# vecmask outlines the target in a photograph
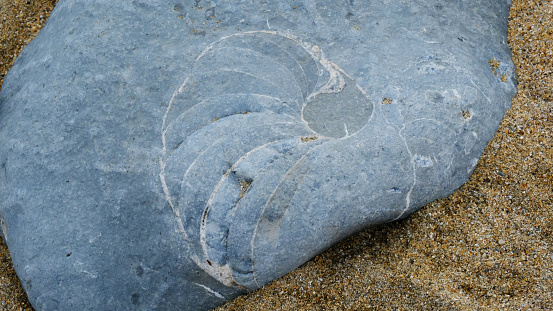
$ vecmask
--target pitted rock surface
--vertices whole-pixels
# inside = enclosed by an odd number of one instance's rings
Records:
[[[477,3],[466,1],[346,1],[335,5],[321,0],[298,1],[293,7],[287,3],[198,1],[192,3],[161,1],[60,1],[40,35],[25,49],[6,78],[0,97],[0,210],[3,237],[8,244],[16,270],[36,310],[207,310],[287,273],[340,240],[368,226],[401,219],[432,200],[449,195],[468,178],[484,148],[496,130],[516,90],[516,79],[506,38],[510,1],[485,0]]]

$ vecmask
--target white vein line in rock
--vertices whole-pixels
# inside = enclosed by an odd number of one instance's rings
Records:
[[[400,219],[409,209],[410,207],[410,196],[417,182],[416,167],[416,165],[413,158],[413,155],[409,147],[405,138],[402,133],[405,128],[405,124],[403,124],[403,127],[399,130],[398,134],[402,140],[403,140],[408,153],[409,153],[410,161],[412,165],[413,173],[413,182],[406,196],[406,202],[405,207],[401,212],[393,221]]]
[[[163,118],[162,125],[162,136],[164,149],[165,151],[165,146],[164,135],[163,131],[166,127],[165,125],[167,116],[171,108],[176,96],[181,93],[184,89],[184,87],[187,83],[189,79],[189,77],[186,77],[184,81],[179,88],[179,89],[174,92],[167,108]]]
[[[187,77],[179,88],[179,89],[174,92],[165,113],[163,118],[162,125],[161,133],[162,139],[162,155],[160,158],[160,167],[161,171],[160,175],[162,186],[166,196],[170,194],[165,182],[164,173],[166,164],[163,160],[163,157],[165,157],[167,152],[166,145],[166,136],[165,138],[166,130],[165,125],[167,116],[171,108],[175,98],[179,93],[181,93],[189,78]],[[171,199],[169,202],[174,212],[174,206]]]
[[[435,122],[441,125],[447,129],[451,131],[451,129],[443,123],[439,121],[434,119],[424,118],[419,118],[421,119],[416,119],[406,123],[402,125],[404,126],[399,130],[398,134],[402,140],[403,140],[410,157],[410,161],[412,165],[413,169],[413,183],[408,192],[406,198],[406,206],[399,215],[399,216],[394,219],[394,221],[400,219],[408,210],[410,206],[410,196],[417,182],[416,169],[416,163],[414,162],[413,155],[409,147],[405,138],[402,133],[405,130],[406,124],[410,124],[419,121],[428,121]]]
[[[201,287],[210,293],[214,295],[218,298],[223,299],[225,299],[225,297],[219,293],[204,285],[198,283],[192,282],[194,284],[200,287]]]
[[[174,92],[164,115],[162,123],[162,132],[161,130],[162,138],[162,155],[160,158],[160,167],[161,171],[159,175],[166,198],[169,197],[169,203],[174,213],[175,211],[174,205],[171,199],[171,195],[169,190],[167,187],[164,174],[165,170],[166,162],[163,161],[163,157],[165,157],[167,152],[166,145],[166,136],[165,138],[166,130],[165,125],[167,116],[171,108],[175,98],[179,93],[181,93],[189,78],[187,77],[181,85],[178,90]],[[185,232],[185,238],[188,239],[188,238]]]
[[[168,201],[170,205],[174,212],[174,205],[171,198],[170,192],[168,188],[166,183],[164,174],[165,164],[163,161],[163,160],[160,156],[159,162],[160,160],[161,171],[159,175],[162,185],[163,190],[165,194],[166,200]]]
[[[197,62],[200,59],[208,52],[217,44],[227,39],[232,37],[245,36],[250,34],[261,33],[265,33],[269,34],[278,35],[279,33],[275,31],[249,31],[247,32],[239,33],[221,37],[220,39],[209,44],[196,59]]]
[[[191,109],[192,109],[201,104],[203,104],[211,100],[220,98],[225,96],[221,95],[223,96],[218,96],[210,97],[203,99],[195,104],[189,107],[185,110],[179,114],[178,114],[176,118],[167,124],[163,131],[163,135],[165,135],[169,129],[173,124],[179,120],[179,117],[183,115]]]
[[[290,167],[281,179],[275,189],[269,197],[263,207],[262,211],[254,229],[254,232],[251,240],[250,241],[251,256],[252,262],[252,272],[254,281],[258,287],[261,287],[259,283],[257,282],[257,278],[255,273],[255,269],[253,269],[253,265],[255,264],[255,250],[254,245],[257,234],[259,224],[262,216],[263,216],[266,209],[269,203],[276,193],[281,184],[282,184],[293,168],[294,168],[306,157],[311,153],[316,150],[324,146],[330,142],[325,142],[320,145],[314,147],[309,150],[299,159]]]
[[[174,214],[176,217],[178,228],[185,240],[190,241],[190,240],[184,228],[184,226],[180,217],[180,213],[179,209],[175,207],[165,180],[164,172],[162,172],[161,174],[160,172],[160,177],[162,184],[163,192],[164,190],[166,200],[168,201]]]
[[[373,119],[376,113],[376,108],[373,104],[373,110],[372,108],[371,114],[368,119],[366,123],[358,130],[354,133],[348,136],[348,135],[345,136],[338,139],[344,139],[356,136],[359,132],[360,133],[367,128],[369,124]],[[370,101],[370,99],[366,94],[361,88],[361,87],[357,85],[358,89],[359,88],[369,101]]]
[[[319,133],[318,133],[309,127],[309,125],[307,121],[303,119],[303,117],[302,115],[300,122],[301,120],[302,124],[307,128],[305,129],[311,132],[310,136],[311,135],[317,136],[320,139],[325,139],[329,137],[323,135]],[[303,109],[302,112],[303,114]]]
[[[326,58],[323,53],[317,45],[312,47],[313,52],[310,52],[313,58],[319,59],[319,63],[326,69],[329,74],[329,78],[325,85],[324,85],[316,92],[311,93],[308,97],[304,102],[301,108],[301,115],[302,121],[307,124],[304,118],[303,112],[308,103],[310,99],[320,94],[327,93],[339,93],[346,87],[346,83],[344,78],[340,73],[344,74],[346,76],[354,82],[354,80],[348,75],[338,66]],[[356,84],[357,87],[366,97],[366,93],[360,86]],[[332,87],[337,85],[337,90]],[[358,132],[362,130],[362,127]],[[368,119],[370,120],[372,116]],[[348,136],[347,134],[344,136]]]
[[[403,141],[406,149],[409,154],[410,162],[412,163],[413,171],[413,183],[408,192],[406,196],[406,205],[405,209],[401,212],[399,216],[394,219],[394,221],[400,218],[405,212],[409,207],[410,203],[410,196],[415,185],[416,181],[416,176],[415,165],[413,159],[412,153],[410,150],[406,140],[403,136],[402,133],[403,129],[405,129],[405,124],[403,124],[402,128],[400,128],[394,124],[390,122],[386,116],[386,114],[382,112],[382,105],[377,105],[374,110],[378,109],[384,120],[387,124],[397,129],[398,131],[398,135]]]
[[[442,126],[448,130],[449,130],[454,133],[454,131],[448,126],[443,122],[435,119],[429,118],[416,118],[418,119],[414,119],[406,123],[406,124],[410,124],[419,121],[429,121],[434,122]]]
[[[207,152],[210,148],[219,143],[223,141],[223,139],[218,139],[211,144],[207,146],[198,154],[196,156],[193,161],[188,167],[183,176],[181,184],[181,190],[185,181],[187,181],[186,176],[188,176],[189,173],[192,167],[196,164],[197,160]]]
[[[491,105],[492,102],[480,88],[481,87],[476,86],[478,85],[474,83],[472,79],[470,79],[471,83],[477,88],[488,101]]]
[[[162,185],[166,200],[168,201],[174,214],[176,217],[178,228],[185,240],[190,241],[190,240],[184,228],[184,226],[180,217],[180,213],[178,209],[179,208],[176,208],[174,204],[169,190],[167,186],[164,174],[165,164],[160,156],[160,166],[162,167],[162,171],[159,175]]]
[[[317,46],[313,46],[311,49],[311,53],[312,57],[317,58],[319,62],[326,70],[329,74],[329,78],[325,85],[322,86],[318,91],[313,93],[309,95],[308,99],[316,96],[322,93],[339,93],[344,89],[346,85],[345,80],[340,73],[346,73],[338,66],[331,61],[326,58],[324,52]],[[337,86],[337,89],[333,87],[333,86]]]

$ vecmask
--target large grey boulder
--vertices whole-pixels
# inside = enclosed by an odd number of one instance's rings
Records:
[[[496,130],[515,92],[515,75],[506,41],[509,0],[455,1],[421,0],[328,2],[323,0],[283,1],[163,1],[61,0],[40,35],[25,49],[6,78],[0,97],[0,211],[3,237],[8,244],[16,270],[36,310],[207,310],[283,275],[345,237],[368,226],[404,218],[427,202],[450,194],[468,178],[484,148]]]

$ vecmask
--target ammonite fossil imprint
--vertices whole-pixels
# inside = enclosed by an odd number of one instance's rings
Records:
[[[213,276],[227,285],[237,283],[254,289],[269,280],[258,281],[252,265],[256,260],[256,240],[268,245],[279,236],[282,221],[290,208],[298,208],[295,197],[314,190],[302,188],[302,181],[315,164],[330,161],[326,151],[341,142],[355,140],[354,136],[365,128],[373,114],[373,104],[362,89],[344,72],[327,58],[319,48],[291,35],[274,32],[261,31],[236,34],[223,38],[209,45],[198,57],[190,74],[172,98],[164,119],[162,136],[164,152],[161,162],[161,179],[169,202],[182,225],[182,233],[192,244],[195,261]]]

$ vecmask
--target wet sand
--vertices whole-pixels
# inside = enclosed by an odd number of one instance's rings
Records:
[[[494,138],[489,144],[470,179],[457,191],[448,197],[431,203],[404,220],[370,229],[340,243],[289,274],[254,292],[223,305],[215,310],[536,310],[553,310],[553,17],[553,5],[550,1],[514,0],[509,21],[509,40],[518,76],[518,94]],[[17,54],[38,32],[57,1],[0,0],[0,83]],[[32,310],[13,270],[4,242],[0,246],[0,310]]]

